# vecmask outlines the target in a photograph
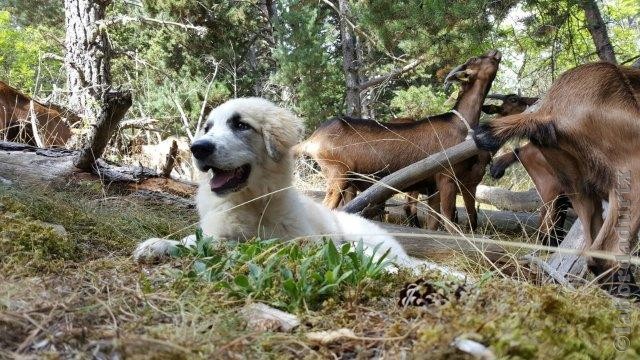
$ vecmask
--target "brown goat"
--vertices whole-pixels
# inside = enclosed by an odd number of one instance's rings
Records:
[[[562,185],[556,173],[546,160],[540,149],[531,143],[527,144],[508,153],[494,158],[493,163],[490,168],[490,173],[493,178],[498,179],[502,177],[506,169],[515,162],[520,161],[531,178],[543,202],[543,206],[540,210],[540,225],[538,238],[544,245],[557,246],[566,234],[564,227],[567,210],[570,204]]]
[[[586,245],[589,250],[610,252],[617,256],[628,255],[640,227],[640,70],[601,62],[579,66],[566,72],[556,80],[535,112],[508,116],[496,119],[482,127],[474,136],[478,147],[487,150],[496,150],[510,138],[526,137],[540,149],[545,158],[557,174],[583,226]],[[588,258],[590,270],[599,275],[609,270],[614,270],[611,281],[629,283],[635,281],[627,263],[618,264],[615,260]],[[619,286],[608,284],[609,290],[617,293],[632,291],[634,295],[640,296],[640,289],[636,286]],[[609,204],[604,221],[602,200],[607,200]]]
[[[38,125],[37,129],[44,146],[49,147],[62,147],[70,138],[72,134],[67,119],[71,119],[74,121],[80,120],[78,116],[58,106],[43,104],[28,97],[5,83],[0,81],[0,129],[1,139],[9,141],[23,142],[33,146],[37,145],[33,132],[33,128],[30,121],[31,103],[33,100],[33,109]]]
[[[538,238],[544,245],[557,246],[564,237],[566,233],[564,226],[567,211],[570,203],[564,192],[557,176],[540,151],[535,145],[529,143],[522,147],[500,156],[494,158],[489,172],[493,178],[498,179],[502,177],[506,169],[514,163],[520,161],[533,181],[543,202],[543,206],[540,211],[541,221],[538,234]],[[495,114],[499,117],[520,114],[539,99],[535,97],[522,97],[515,94],[502,95],[496,94],[490,94],[486,98],[502,100],[501,105],[483,105],[483,112],[490,114]]]
[[[454,109],[467,120],[462,120],[453,112],[432,116],[411,123],[380,123],[375,121],[342,117],[335,118],[324,123],[305,141],[293,150],[311,156],[318,162],[327,180],[327,191],[324,204],[335,209],[341,201],[341,193],[352,186],[362,191],[371,185],[371,181],[353,173],[379,178],[459,143],[464,140],[468,132],[466,122],[472,127],[477,126],[482,105],[496,74],[501,58],[500,52],[494,50],[480,57],[470,59],[450,72],[445,81],[461,81],[461,90]],[[441,214],[450,221],[454,220],[456,194],[459,186],[467,208],[472,229],[477,228],[477,216],[475,206],[475,191],[491,155],[474,157],[453,166],[443,164],[443,170],[433,178],[423,181],[406,190],[433,193],[439,190]]]
[[[530,106],[534,104],[539,99],[536,97],[524,97],[514,94],[503,95],[501,94],[489,94],[486,99],[497,99],[503,102],[499,105],[490,104],[490,105],[482,105],[482,112],[489,114],[496,114],[501,117],[511,115],[522,113],[524,111]]]

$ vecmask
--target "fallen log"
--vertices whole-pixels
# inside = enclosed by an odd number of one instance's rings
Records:
[[[75,167],[74,162],[79,152],[74,150],[62,149],[43,149],[23,144],[0,141],[0,173],[3,179],[19,184],[32,184],[39,185],[53,183],[65,184],[70,181],[91,180],[98,180],[109,186],[119,186],[131,191],[138,191],[142,190],[162,192],[182,197],[189,197],[195,193],[196,185],[188,182],[167,178],[161,178],[157,172],[148,168],[132,166],[118,166],[110,164],[100,159],[96,161],[90,172],[85,172]]]
[[[411,227],[407,227],[393,224],[377,222],[378,225],[390,232],[403,247],[408,254],[414,257],[424,259],[424,258],[437,259],[455,254],[463,254],[468,257],[473,258],[485,258],[492,262],[498,262],[505,253],[505,249],[499,245],[478,243],[470,241],[467,237],[461,236],[451,235],[445,232],[433,231]]]
[[[478,212],[478,222],[481,229],[486,229],[497,230],[507,233],[520,234],[525,233],[532,236],[536,234],[540,222],[539,213],[495,210],[488,210],[480,209]],[[391,198],[386,202],[385,207],[387,219],[391,223],[401,224],[406,221],[406,216],[403,208],[404,200],[400,200],[395,198]],[[428,206],[423,202],[418,202],[417,205],[418,210],[417,215],[420,222],[424,224],[428,210]],[[459,224],[468,224],[468,215],[465,207],[457,207],[458,221]],[[317,201],[321,202],[325,194],[323,191],[308,190],[304,193]]]
[[[369,188],[357,196],[342,209],[349,213],[360,213],[366,206],[383,203],[396,193],[432,176],[433,176],[444,168],[448,168],[457,163],[478,154],[480,151],[477,147],[473,139],[468,139],[456,145],[441,152],[432,155],[409,166],[403,168],[387,176],[376,182]]]
[[[476,201],[480,203],[491,205],[499,209],[504,210],[523,212],[531,212],[538,211],[542,205],[542,201],[536,189],[535,188],[522,192],[511,191],[503,188],[482,185],[478,185],[476,192]]]

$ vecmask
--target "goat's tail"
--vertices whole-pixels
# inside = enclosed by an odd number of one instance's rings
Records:
[[[503,177],[505,173],[505,170],[515,163],[519,160],[518,156],[519,148],[515,148],[514,150],[495,158],[492,163],[490,169],[490,173],[491,177],[495,179],[499,179]]]
[[[554,146],[556,143],[556,130],[555,125],[550,117],[545,116],[535,113],[518,114],[494,119],[486,124],[481,125],[474,135],[474,139],[477,146],[481,149],[491,151],[496,151],[508,140],[512,138],[529,138],[534,145],[545,146]]]

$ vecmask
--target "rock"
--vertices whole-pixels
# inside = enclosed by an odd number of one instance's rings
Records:
[[[264,332],[269,331],[273,331],[290,332],[301,324],[296,316],[271,307],[265,304],[259,303],[254,303],[244,307],[240,312],[241,316],[244,317],[247,322],[247,328],[256,331],[260,331]]]
[[[63,226],[59,224],[47,223],[48,222],[35,221],[37,224],[43,227],[51,228],[56,234],[62,237],[67,237],[68,233],[64,227],[65,226]]]
[[[0,177],[0,185],[8,186],[12,186],[13,185],[13,181],[10,180],[3,177]]]
[[[352,330],[345,328],[340,328],[342,329],[335,330],[312,332],[306,334],[307,339],[312,342],[320,344],[325,345],[340,341],[346,339],[353,339],[357,337]]]
[[[476,341],[464,338],[456,337],[451,345],[455,347],[459,350],[468,354],[472,355],[474,358],[484,360],[492,360],[496,359],[496,357],[491,350],[484,345]]]

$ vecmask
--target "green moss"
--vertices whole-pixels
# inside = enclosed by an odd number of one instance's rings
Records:
[[[480,281],[476,289],[458,301],[427,308],[401,308],[396,305],[398,293],[405,283],[421,277],[433,282],[442,281],[440,274],[429,272],[416,276],[406,271],[365,278],[353,286],[343,286],[331,296],[321,299],[313,306],[296,308],[303,325],[292,333],[258,333],[245,327],[246,323],[237,313],[247,302],[258,300],[272,304],[289,300],[278,287],[282,280],[281,272],[274,273],[273,285],[261,293],[240,294],[237,290],[221,287],[214,283],[176,275],[176,270],[189,271],[194,268],[194,257],[173,259],[166,265],[142,265],[131,262],[130,254],[136,242],[146,237],[176,233],[174,238],[193,230],[187,226],[195,222],[195,212],[139,202],[90,183],[73,189],[33,190],[0,188],[0,330],[20,336],[6,339],[5,347],[16,350],[29,334],[38,333],[55,347],[27,351],[36,357],[48,354],[64,357],[81,356],[97,350],[141,357],[232,358],[428,358],[432,359],[469,358],[450,344],[461,336],[483,343],[500,359],[638,359],[640,354],[639,313],[637,304],[629,307],[629,348],[624,352],[615,351],[615,330],[621,324],[616,301],[594,286],[573,290],[506,279],[497,274],[485,277],[494,268],[469,258],[457,259],[455,264],[468,263],[467,271]],[[248,260],[265,267],[270,255],[285,247],[273,245],[262,247],[250,242],[243,245],[245,256],[226,272],[231,285],[237,275],[250,275]],[[343,340],[337,343],[320,345],[307,340],[306,332],[334,330],[347,327],[358,336],[377,340]],[[40,331],[28,321],[14,321],[14,313],[26,311],[30,317],[42,323],[46,331]],[[282,266],[298,271],[290,253],[279,258]],[[68,235],[63,237],[42,222],[64,225]],[[112,332],[115,318],[119,330]]]
[[[0,262],[5,268],[9,266],[17,270],[41,270],[57,266],[59,260],[73,260],[78,258],[78,247],[74,240],[69,238],[65,233],[60,231],[53,226],[30,218],[19,212],[15,213],[0,210]],[[20,206],[10,206],[6,208],[16,209]]]
[[[129,255],[136,243],[145,238],[167,236],[179,238],[193,231],[196,220],[195,212],[191,210],[177,210],[172,207],[138,201],[101,187],[94,182],[85,182],[70,187],[54,188],[5,188],[0,185],[0,204],[4,204],[5,211],[45,222],[62,225],[67,231],[70,239],[76,243],[82,256],[96,257],[102,254],[116,254]]]

